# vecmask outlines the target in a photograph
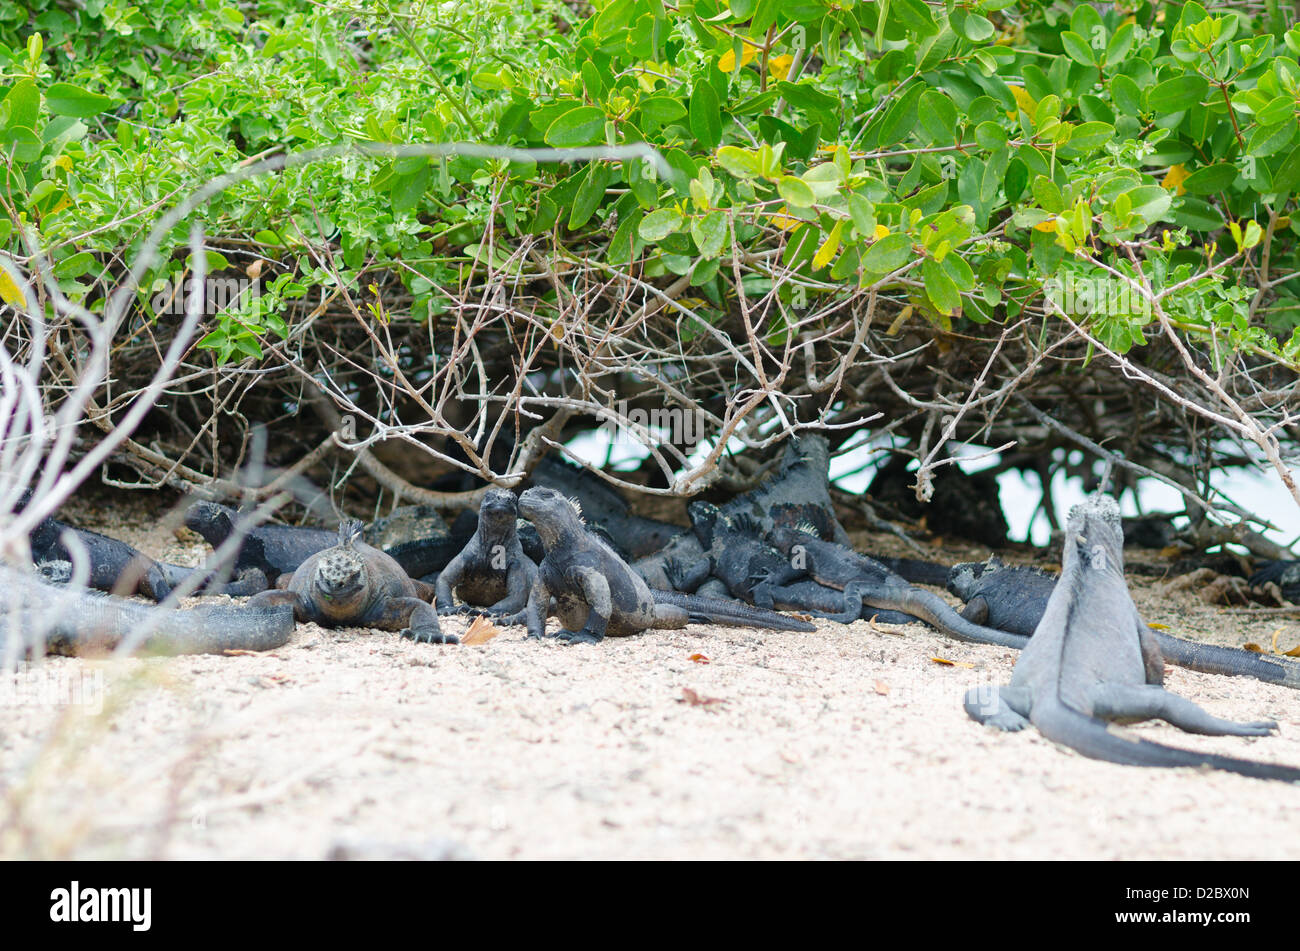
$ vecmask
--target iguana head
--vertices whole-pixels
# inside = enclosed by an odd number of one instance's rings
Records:
[[[312,581],[312,594],[323,602],[323,607],[330,613],[344,612],[366,599],[368,575],[364,559],[354,544],[362,532],[362,523],[354,519],[346,519],[340,524],[338,545],[320,554]]]
[[[1076,562],[1093,569],[1123,572],[1123,537],[1118,503],[1111,496],[1098,492],[1087,497],[1085,501],[1074,506],[1069,513],[1063,556],[1063,570],[1067,570]]]
[[[700,543],[706,549],[711,547],[715,530],[720,522],[725,523],[726,518],[717,506],[704,501],[694,501],[688,507],[688,512],[692,525],[693,532]]]
[[[494,536],[514,529],[517,520],[519,509],[518,499],[513,492],[503,489],[491,489],[483,496],[478,513],[481,526]]]
[[[554,489],[538,486],[526,490],[519,496],[518,507],[519,514],[533,523],[542,539],[543,546],[549,551],[564,539],[573,537],[577,533],[586,534],[580,505],[575,499],[571,499]]]

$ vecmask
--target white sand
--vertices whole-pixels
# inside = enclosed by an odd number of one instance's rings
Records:
[[[1008,680],[1016,652],[952,642],[919,625],[892,628],[824,623],[811,635],[698,626],[578,647],[525,640],[519,627],[477,647],[414,645],[394,634],[300,626],[289,645],[265,655],[96,660],[50,657],[40,676],[103,677],[104,713],[35,703],[0,707],[0,857],[324,857],[337,846],[354,855],[514,857],[799,858],[1227,858],[1300,856],[1300,794],[1294,787],[1218,773],[1135,769],[1092,761],[1056,747],[1033,731],[1002,735],[967,720],[959,702],[968,685]],[[1143,736],[1182,747],[1300,765],[1300,693],[1247,680],[1170,669],[1167,686],[1223,717],[1279,720],[1279,735],[1257,739],[1191,737],[1163,724],[1132,728]],[[1133,583],[1146,616],[1180,634],[1225,642],[1300,643],[1300,622],[1227,615],[1183,592],[1153,601],[1139,578]],[[203,546],[182,545],[155,527],[116,532],[157,557],[198,556]],[[686,690],[725,702],[693,705],[682,701]],[[462,632],[466,620],[444,619],[444,630]],[[941,666],[934,656],[973,666]]]

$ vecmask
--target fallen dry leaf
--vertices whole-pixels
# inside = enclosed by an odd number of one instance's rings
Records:
[[[1148,625],[1150,628],[1158,630],[1170,630],[1169,626],[1161,623],[1155,622],[1149,622]]]
[[[884,627],[877,623],[877,619],[878,615],[872,615],[868,620],[869,626],[875,631],[885,634],[892,634],[898,636],[902,636],[902,632],[893,629],[889,627]]]
[[[682,698],[677,702],[684,702],[692,706],[708,706],[718,704],[723,704],[727,702],[724,698],[702,696],[692,689],[688,687],[682,689]]]
[[[1243,649],[1252,652],[1263,653],[1263,650],[1261,646],[1253,642],[1248,642],[1243,645]]]
[[[489,641],[501,633],[501,629],[494,624],[485,616],[479,615],[474,618],[465,634],[461,639],[462,645],[480,645]]]
[[[967,662],[959,662],[936,656],[929,658],[934,662],[941,665],[967,668],[974,669],[975,665]]]
[[[265,652],[243,649],[228,649],[221,652],[226,656],[260,656]]]
[[[882,695],[888,695],[891,689],[888,684],[880,680],[876,680],[874,683],[874,689],[877,694]]]
[[[690,660],[696,663],[703,664],[707,664],[711,663],[710,659],[707,656],[700,653],[694,653],[689,656]]]

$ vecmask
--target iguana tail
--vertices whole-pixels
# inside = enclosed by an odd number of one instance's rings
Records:
[[[1206,673],[1252,677],[1264,682],[1300,690],[1300,664],[1283,657],[1252,652],[1240,649],[1189,641],[1160,632],[1155,634],[1164,659],[1178,666]]]
[[[1103,722],[1078,712],[1058,702],[1036,705],[1030,719],[1043,735],[1090,758],[1131,766],[1167,768],[1188,767],[1206,767],[1256,778],[1300,783],[1300,769],[1221,755],[1201,753],[1167,746],[1142,739],[1132,739],[1112,733]]]
[[[1021,649],[1028,643],[1028,637],[975,624],[959,615],[948,603],[934,593],[907,585],[891,584],[887,582],[882,584],[868,584],[859,589],[853,582],[844,587],[846,597],[853,596],[863,589],[862,599],[869,606],[899,611],[921,619],[944,633],[957,639]]]
[[[654,590],[653,594],[656,602],[678,606],[689,612],[691,620],[702,623],[733,624],[739,626],[806,632],[815,632],[815,625],[774,611],[753,607],[740,603],[670,591]]]
[[[175,610],[155,607],[107,595],[91,594],[44,584],[23,572],[0,568],[0,660],[8,654],[6,640],[17,631],[19,654],[44,646],[53,653],[75,654],[85,650],[106,650],[118,647],[124,640],[134,644],[137,651],[171,654],[216,653],[228,650],[270,650],[287,642],[295,626],[292,607],[253,608],[221,605]]]

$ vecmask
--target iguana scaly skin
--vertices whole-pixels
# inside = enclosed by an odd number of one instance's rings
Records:
[[[140,635],[136,648],[142,652],[173,654],[218,653],[228,650],[268,650],[285,644],[294,629],[293,614],[288,608],[272,606],[208,606],[176,610],[159,608],[116,597],[48,585],[28,573],[0,565],[0,660],[40,650],[42,642],[48,652],[70,654],[115,649],[124,639]]]
[[[1110,733],[1105,721],[1132,722],[1160,718],[1185,731],[1210,735],[1267,736],[1277,725],[1272,721],[1238,723],[1214,717],[1190,701],[1162,689],[1163,663],[1152,630],[1140,619],[1123,577],[1123,546],[1118,507],[1112,498],[1097,493],[1072,509],[1067,525],[1062,572],[1041,621],[1016,664],[1010,686],[998,689],[974,688],[966,694],[965,710],[975,721],[1003,730],[1019,730],[1032,723],[1048,738],[1093,758],[1129,765],[1156,767],[1204,766],[1260,778],[1300,781],[1300,769],[1184,750]]]
[[[439,643],[459,643],[457,637],[440,633],[437,613],[430,602],[435,592],[428,585],[410,578],[393,558],[361,541],[362,525],[358,520],[346,519],[340,526],[337,545],[310,557],[298,567],[281,590],[262,592],[249,601],[252,606],[289,604],[298,621],[313,621],[328,627],[351,626],[397,631],[416,642]]]
[[[773,612],[758,610],[747,606],[664,591],[654,591],[602,540],[586,531],[578,505],[553,489],[537,487],[526,490],[519,499],[519,512],[537,527],[546,551],[528,601],[525,618],[529,636],[544,637],[552,596],[563,628],[556,637],[572,642],[597,643],[606,636],[634,635],[649,629],[681,629],[691,620],[778,629],[812,631],[814,626]]]
[[[479,508],[477,529],[474,535],[439,575],[436,587],[438,614],[448,614],[461,610],[483,609],[482,613],[502,619],[506,623],[522,623],[524,610],[537,575],[537,564],[525,554],[518,533],[518,500],[513,491],[494,489],[485,494]],[[453,594],[465,604],[457,608]]]
[[[829,491],[829,442],[820,434],[806,434],[788,439],[780,468],[776,475],[760,484],[757,488],[740,495],[721,506],[722,512],[728,516],[747,515],[765,535],[780,527],[793,528],[799,525],[816,525],[818,537],[850,547],[850,541],[836,517]]]
[[[967,602],[961,615],[974,623],[1030,636],[1040,623],[1057,582],[1056,576],[1035,568],[1005,565],[993,557],[986,563],[959,564],[952,569],[948,584],[950,591]],[[1162,631],[1152,631],[1165,661],[1185,668],[1213,674],[1251,677],[1269,683],[1300,689],[1300,664],[1286,658],[1179,638]]]
[[[1020,648],[1027,642],[1027,637],[975,624],[962,617],[937,595],[913,586],[875,560],[838,544],[825,542],[806,532],[796,529],[779,528],[768,539],[787,556],[790,574],[771,578],[771,582],[778,586],[798,577],[807,576],[823,585],[844,591],[849,602],[846,612],[855,598],[872,607],[896,611],[919,618],[947,635],[963,640]]]
[[[234,564],[235,573],[241,574],[250,569],[259,569],[273,586],[282,575],[290,575],[312,556],[333,546],[338,533],[326,530],[263,524],[250,529],[243,540]],[[234,531],[241,517],[240,513],[230,507],[207,501],[199,501],[186,511],[185,525],[199,534],[214,548],[220,546]]]

